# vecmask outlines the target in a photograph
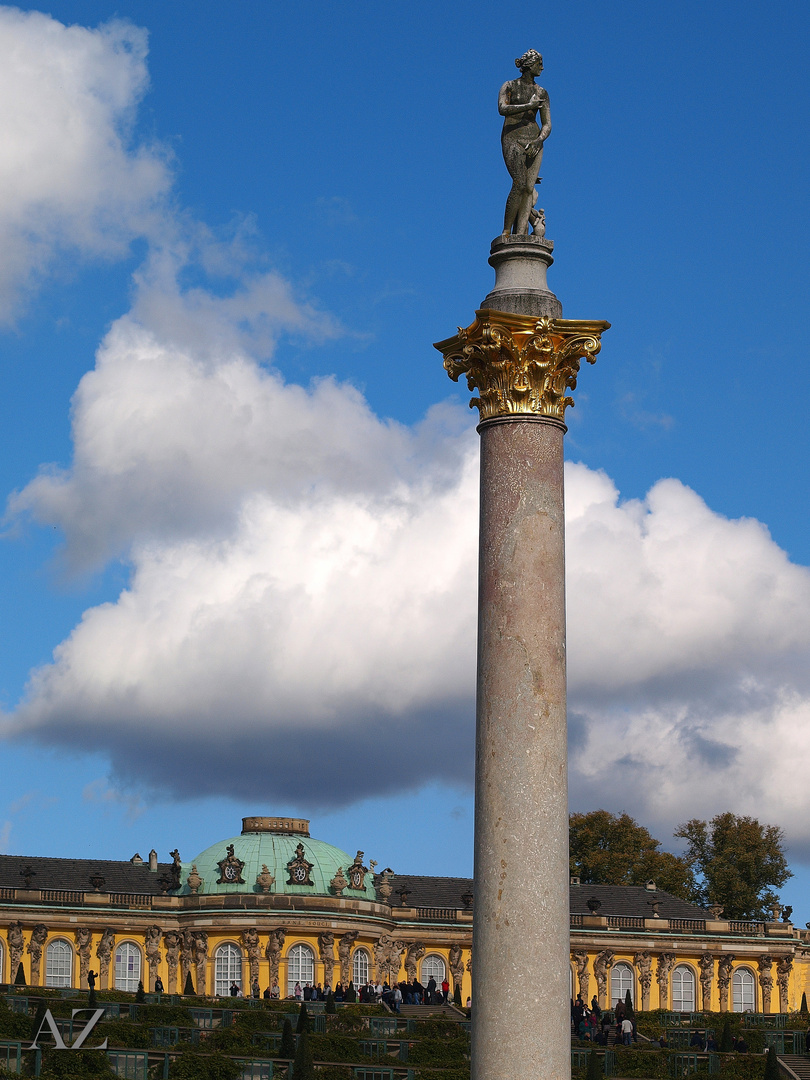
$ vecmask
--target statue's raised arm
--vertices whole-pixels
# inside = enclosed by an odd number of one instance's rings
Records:
[[[544,142],[551,130],[549,98],[545,90],[534,82],[543,69],[542,56],[532,48],[514,61],[521,73],[519,78],[506,82],[499,92],[499,112],[505,118],[501,138],[504,159],[513,182],[505,209],[503,235],[528,235],[530,221],[537,232],[543,215],[533,209],[537,197],[535,188],[542,159]],[[536,121],[539,112],[541,127]]]

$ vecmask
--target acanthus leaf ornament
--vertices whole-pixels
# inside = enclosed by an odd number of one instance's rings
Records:
[[[480,309],[471,327],[461,328],[455,336],[434,345],[444,356],[444,367],[455,382],[464,373],[469,389],[480,391],[468,404],[479,409],[480,421],[509,416],[529,415],[564,422],[565,409],[575,403],[566,391],[575,389],[582,358],[593,365],[601,348],[600,334],[611,326],[608,322],[558,319],[546,316],[538,318],[484,309]]]

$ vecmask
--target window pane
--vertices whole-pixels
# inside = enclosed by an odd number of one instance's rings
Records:
[[[57,940],[48,944],[46,952],[46,986],[55,987],[70,987],[72,980],[72,949],[66,941]]]
[[[734,1012],[755,1011],[756,991],[755,977],[750,970],[742,968],[734,971],[732,981],[732,1007]]]
[[[611,1001],[614,1006],[619,1001],[625,1002],[627,990],[630,991],[631,1002],[635,1005],[635,981],[633,969],[625,963],[617,963],[611,970]]]
[[[695,1012],[695,980],[691,969],[684,966],[679,966],[674,969],[672,980],[672,1011]]]
[[[118,946],[115,955],[115,988],[131,992],[136,992],[141,978],[141,958],[139,949],[131,942],[125,942]]]
[[[288,954],[288,963],[287,967],[288,977],[288,995],[293,995],[296,982],[300,983],[302,989],[306,982],[314,983],[314,955],[311,949],[305,945],[300,944],[293,947]]]
[[[363,985],[368,981],[369,975],[369,954],[363,949],[359,949],[355,951],[353,959],[353,980],[355,987]]]
[[[231,984],[235,982],[241,992],[242,984],[242,958],[241,951],[234,945],[229,943],[221,946],[217,949],[215,959],[215,993],[220,996],[229,996]]]
[[[441,956],[431,955],[423,959],[421,971],[422,974],[421,981],[425,986],[432,976],[439,986],[445,978],[445,963]]]

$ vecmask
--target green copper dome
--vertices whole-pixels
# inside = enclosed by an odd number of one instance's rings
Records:
[[[343,878],[349,879],[349,867],[356,861],[344,851],[332,845],[309,837],[309,822],[303,819],[253,817],[243,819],[243,829],[240,835],[218,842],[200,853],[194,860],[182,864],[180,895],[189,895],[193,891],[187,881],[193,865],[202,881],[197,890],[200,895],[263,892],[262,883],[256,883],[265,866],[275,880],[269,887],[270,894],[305,895],[336,895],[330,884],[341,869]],[[377,900],[371,871],[365,874],[363,887],[357,890],[347,886],[342,895],[347,898]],[[288,883],[297,871],[301,884]],[[245,863],[240,872],[243,883],[238,882],[239,872],[238,862]]]

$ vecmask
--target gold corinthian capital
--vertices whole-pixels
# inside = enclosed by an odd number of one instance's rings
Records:
[[[606,321],[583,321],[527,316],[481,309],[472,325],[434,346],[444,356],[444,367],[455,382],[461,374],[466,374],[468,389],[480,391],[469,403],[470,407],[478,407],[481,421],[507,416],[531,415],[563,422],[566,407],[575,404],[565,391],[575,389],[582,358],[593,364],[601,347],[600,334],[611,326]]]

